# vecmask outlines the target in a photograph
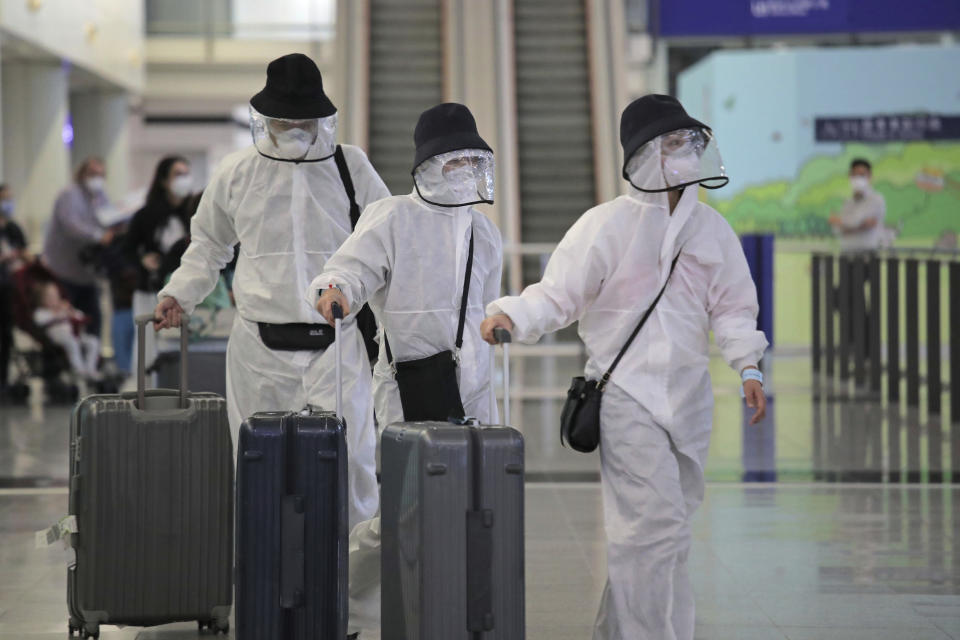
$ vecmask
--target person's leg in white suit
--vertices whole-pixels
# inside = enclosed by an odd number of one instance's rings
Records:
[[[601,411],[601,468],[608,555],[608,577],[597,618],[594,634],[594,640],[692,640],[694,631],[694,600],[687,569],[687,560],[691,543],[690,518],[702,499],[703,481],[701,462],[678,450],[668,434],[638,402],[613,383],[605,390]]]

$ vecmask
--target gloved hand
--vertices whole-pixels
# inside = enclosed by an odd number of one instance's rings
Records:
[[[344,316],[350,314],[350,307],[346,297],[339,289],[332,287],[324,290],[319,298],[316,308],[318,312],[322,315],[332,327],[335,323],[332,310],[333,303],[337,303],[341,306]]]
[[[482,323],[480,329],[482,338],[491,345],[495,345],[498,343],[493,334],[494,329],[499,328],[503,328],[511,332],[514,326],[512,321],[508,315],[500,313],[486,318]]]

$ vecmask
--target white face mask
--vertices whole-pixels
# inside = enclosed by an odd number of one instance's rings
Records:
[[[0,213],[5,217],[12,217],[14,212],[15,204],[12,199],[5,199],[0,202]]]
[[[854,193],[865,193],[870,187],[870,181],[868,177],[860,175],[850,177],[850,182],[851,188]]]
[[[170,181],[170,190],[173,195],[180,198],[183,198],[190,194],[192,187],[192,178],[189,174],[177,176]]]
[[[105,178],[101,176],[93,176],[85,179],[84,184],[88,191],[95,194],[99,194],[103,192],[105,185]]]
[[[304,129],[294,128],[274,134],[277,147],[283,157],[289,159],[298,159],[304,157],[312,144],[315,137]]]
[[[479,199],[474,171],[471,166],[462,166],[444,172],[444,179],[457,200],[461,202],[473,202]]]
[[[700,165],[700,158],[698,154],[692,151],[688,153],[664,156],[663,167],[664,178],[668,186],[677,186],[693,182],[701,178]]]

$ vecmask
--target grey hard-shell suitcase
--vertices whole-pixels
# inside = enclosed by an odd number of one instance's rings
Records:
[[[335,320],[335,347],[337,398],[336,413],[310,410],[302,412],[259,412],[248,418],[240,428],[237,464],[236,635],[237,640],[342,640],[346,637],[348,606],[348,535],[346,422],[342,419],[341,319]]]
[[[195,619],[202,628],[228,633],[232,596],[233,459],[225,399],[212,393],[187,393],[186,358],[181,359],[181,390],[160,389],[144,391],[144,333],[153,317],[137,317],[140,351],[137,393],[85,397],[74,410],[71,421],[69,513],[76,517],[78,532],[69,536],[76,558],[68,570],[67,596],[70,634],[98,638],[101,624],[147,626]],[[183,329],[180,348],[186,350],[187,334]]]
[[[192,381],[190,386],[194,392],[211,392],[226,397],[226,358],[227,338],[216,337],[199,340],[190,343],[187,358]],[[157,373],[157,386],[161,388],[176,388],[179,374],[181,357],[180,350],[160,352],[152,367]]]
[[[389,424],[382,437],[382,639],[389,640],[520,640],[525,638],[523,437],[512,427],[431,422]],[[505,416],[509,415],[509,390],[504,393]],[[506,348],[503,362],[509,370]],[[499,339],[506,344],[510,334]]]

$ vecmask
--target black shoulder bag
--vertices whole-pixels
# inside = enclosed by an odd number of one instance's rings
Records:
[[[639,322],[614,360],[599,382],[595,380],[586,380],[584,376],[573,377],[561,415],[561,442],[580,452],[592,452],[598,447],[600,440],[600,412],[602,395],[612,373],[646,322],[662,296],[671,277],[680,255],[678,252],[671,265],[667,280],[650,306],[644,313]]]
[[[377,333],[377,321],[369,305],[365,304],[360,310],[356,317],[357,326],[363,338],[369,361],[377,358],[379,353],[379,346],[376,341],[375,337]],[[354,187],[341,145],[337,145],[335,150],[334,157],[344,188],[350,204],[350,211],[351,229],[355,228],[361,213],[360,208],[356,200],[356,196]]]
[[[444,421],[463,418],[465,414],[461,399],[457,377],[458,356],[463,343],[463,336],[472,268],[474,245],[472,226],[455,344],[456,354],[449,349],[425,358],[394,362],[389,343],[384,332],[385,345],[387,357],[394,369],[405,421]]]

